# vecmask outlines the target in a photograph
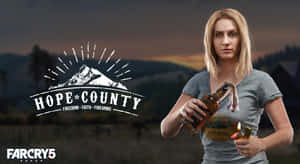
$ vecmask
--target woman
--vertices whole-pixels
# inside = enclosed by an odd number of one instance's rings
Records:
[[[236,88],[239,102],[239,111],[233,112],[227,110],[228,102],[228,96],[224,99],[215,115],[206,123],[205,127],[199,132],[204,149],[203,163],[236,163],[240,164],[247,163],[268,163],[266,156],[265,151],[276,147],[292,143],[293,137],[293,130],[286,112],[282,99],[282,95],[272,78],[267,73],[253,69],[251,61],[251,48],[247,23],[244,17],[237,11],[233,9],[223,9],[215,12],[209,19],[206,25],[204,37],[205,55],[206,70],[198,73],[188,81],[184,88],[182,93],[175,105],[161,123],[161,133],[163,137],[167,137],[176,136],[184,124],[183,119],[187,121],[193,122],[192,117],[202,120],[206,115],[200,108],[207,108],[200,99],[203,95],[213,93],[226,82],[234,84]],[[261,115],[264,111],[267,113],[275,129],[275,133],[260,139],[256,136]],[[240,121],[245,125],[252,127],[252,135],[247,139],[230,139],[228,131],[232,130],[232,126],[236,125],[236,121]]]

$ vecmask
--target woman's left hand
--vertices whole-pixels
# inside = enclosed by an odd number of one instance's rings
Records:
[[[262,139],[252,136],[251,136],[247,139],[238,139],[234,140],[234,142],[239,153],[244,156],[251,157],[262,151],[264,151],[264,142],[263,144]]]

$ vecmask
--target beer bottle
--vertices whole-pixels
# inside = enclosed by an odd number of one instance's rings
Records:
[[[197,119],[196,117],[192,116],[190,117],[195,121],[193,122],[185,122],[185,126],[190,130],[195,133],[199,131],[203,126],[219,108],[219,102],[222,101],[227,94],[229,90],[232,90],[234,86],[230,83],[225,82],[222,87],[219,88],[215,93],[211,94],[204,95],[200,100],[206,105],[208,109],[205,109],[199,106],[200,109],[206,113],[206,117],[205,117],[201,120]]]

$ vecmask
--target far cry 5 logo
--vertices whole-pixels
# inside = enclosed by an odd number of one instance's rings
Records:
[[[129,68],[129,63],[122,63],[120,58],[113,61],[112,58],[117,51],[113,50],[107,54],[107,48],[104,48],[100,53],[100,57],[96,58],[96,45],[90,46],[89,41],[85,48],[83,45],[78,53],[74,47],[69,55],[67,51],[64,51],[64,58],[68,59],[63,61],[62,57],[58,57],[59,64],[52,68],[48,68],[48,72],[43,77],[47,80],[54,81],[58,81],[62,75],[66,76],[67,72],[71,72],[72,68],[79,65],[79,70],[73,74],[65,81],[49,87],[47,91],[35,94],[30,97],[35,105],[36,111],[36,116],[40,116],[55,112],[70,111],[99,111],[120,112],[138,117],[137,111],[139,104],[141,104],[143,96],[133,92],[128,91],[128,87],[121,83],[133,79],[127,74],[131,72]],[[86,63],[91,60],[96,61],[96,66],[90,66]],[[106,69],[104,71],[100,72],[97,68],[101,67]],[[106,75],[112,75],[116,80],[111,79]]]

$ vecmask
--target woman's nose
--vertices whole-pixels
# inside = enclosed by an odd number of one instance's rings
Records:
[[[224,44],[229,44],[230,42],[230,37],[229,39],[228,35],[224,35],[222,42]]]

